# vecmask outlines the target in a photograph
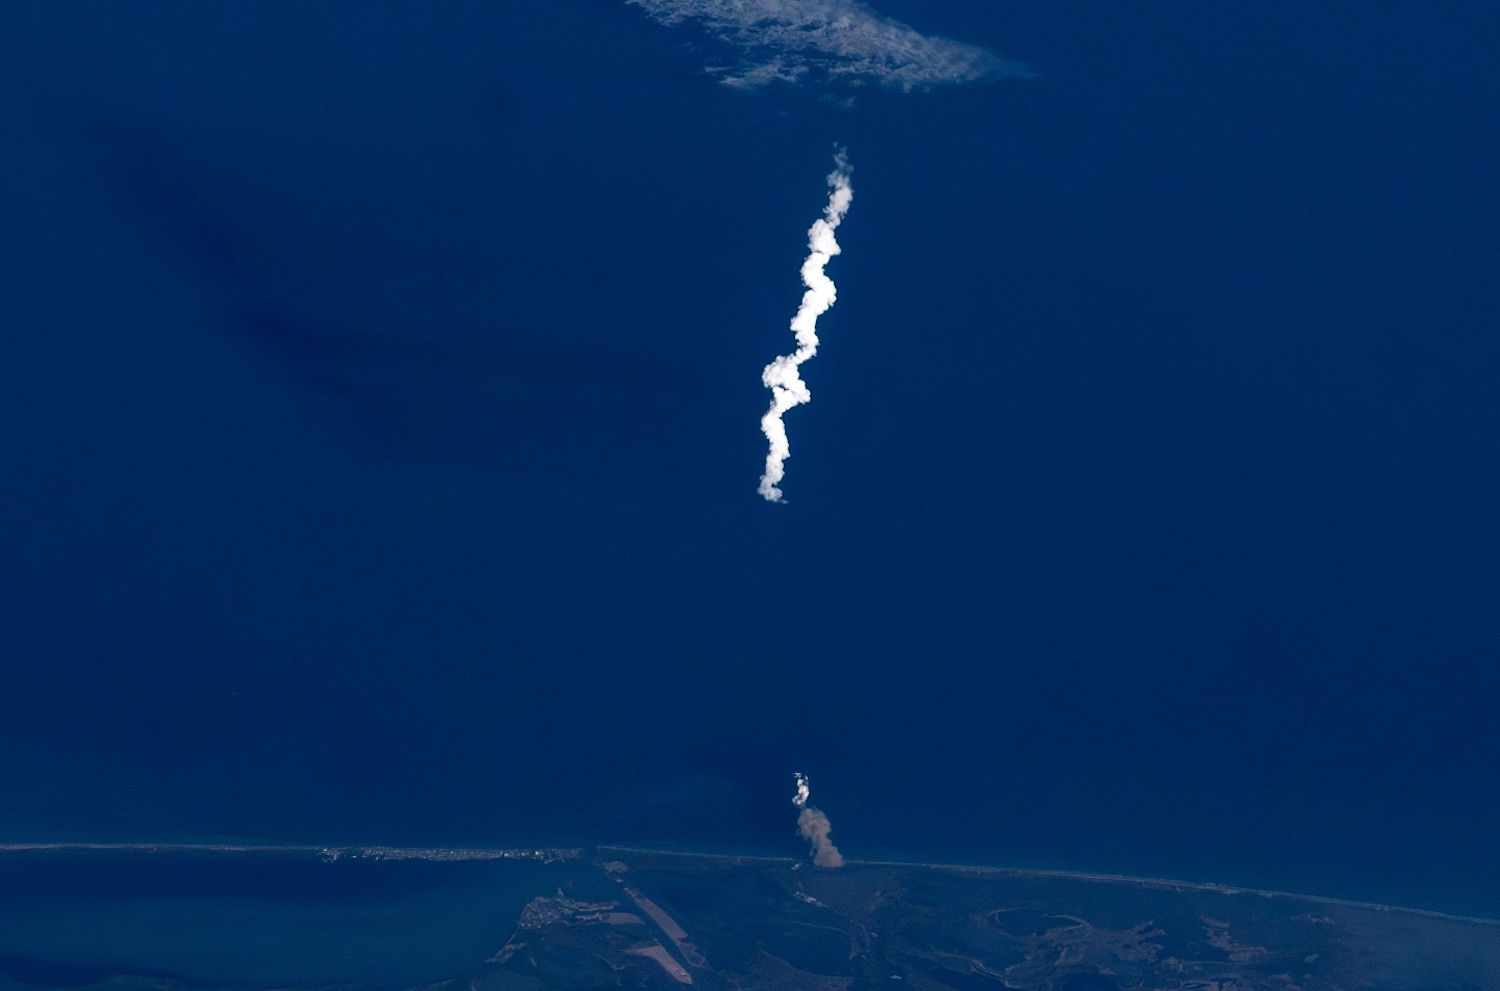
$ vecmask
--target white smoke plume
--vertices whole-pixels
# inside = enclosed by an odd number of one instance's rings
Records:
[[[814,864],[818,866],[834,868],[843,866],[844,860],[839,850],[830,840],[831,826],[829,819],[822,811],[807,803],[811,793],[807,776],[799,772],[795,774],[797,788],[792,803],[801,809],[798,819],[798,833],[809,842]]]
[[[901,23],[877,13],[858,0],[626,0],[665,25],[695,23],[741,52],[741,63],[735,67],[713,69],[726,85],[752,89],[775,81],[794,82],[811,77],[869,80],[906,91],[935,84],[968,82],[988,77],[1031,75],[1023,66],[1005,61],[985,49],[941,37],[926,36]]]
[[[801,277],[806,288],[800,306],[790,325],[798,346],[792,354],[778,357],[763,369],[762,382],[772,391],[772,401],[761,421],[761,428],[770,443],[764,473],[760,479],[759,492],[768,501],[783,502],[783,492],[778,486],[785,474],[784,462],[790,455],[789,442],[782,417],[787,410],[810,401],[810,391],[799,375],[799,366],[816,355],[819,343],[815,322],[836,302],[836,286],[823,270],[831,258],[842,252],[834,233],[848,212],[853,196],[849,165],[844,149],[839,149],[835,156],[835,170],[826,178],[831,189],[823,216],[815,221],[808,232],[809,253],[802,266]]]

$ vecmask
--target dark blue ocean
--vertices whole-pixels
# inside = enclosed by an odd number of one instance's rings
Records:
[[[540,862],[340,859],[333,863],[311,851],[179,851],[82,851],[0,852],[0,985],[15,991],[80,988],[110,982],[116,988],[297,987],[354,987],[383,990],[410,987],[474,970],[505,944],[526,901],[560,879]]]
[[[796,855],[791,772],[805,771],[846,855],[1167,875],[1500,917],[1500,462],[1500,112],[1499,13],[1479,2],[1059,3],[1054,0],[878,0],[881,12],[1027,64],[1036,76],[908,92],[818,80],[740,92],[704,73],[723,46],[692,27],[667,28],[619,0],[9,0],[0,14],[0,840],[160,840],[523,846],[604,842]],[[823,207],[835,144],[847,146],[855,189],[818,356],[802,368],[814,401],[788,413],[787,505],[761,500],[763,364],[789,350],[808,226]]]

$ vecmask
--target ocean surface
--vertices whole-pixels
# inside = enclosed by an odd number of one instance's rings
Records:
[[[1499,12],[1483,4],[878,2],[880,12],[1026,65],[1032,76],[895,89],[821,73],[753,90],[718,83],[738,51],[710,28],[666,25],[620,0],[10,1],[0,11],[0,676],[0,840],[163,840],[518,846],[618,843],[796,855],[791,772],[805,771],[846,855],[1183,877],[1499,917],[1500,644],[1500,391]],[[801,368],[814,399],[790,411],[785,506],[761,500],[763,365],[790,350],[808,227],[824,207],[835,146],[847,147],[854,189],[818,355]]]
[[[553,879],[541,862],[407,859],[395,861],[320,857],[315,850],[203,851],[84,850],[0,853],[0,987],[68,988],[124,981],[124,986],[250,987],[259,986],[403,988],[439,981],[476,968],[507,943],[523,906]]]

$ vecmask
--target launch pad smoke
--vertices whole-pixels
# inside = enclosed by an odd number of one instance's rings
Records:
[[[789,441],[782,418],[787,410],[810,401],[811,393],[799,373],[799,366],[816,355],[819,342],[816,330],[817,319],[837,301],[836,286],[824,271],[831,258],[842,252],[834,233],[848,212],[852,199],[851,170],[844,149],[839,149],[835,156],[835,170],[826,177],[831,190],[823,216],[817,219],[808,231],[809,253],[801,268],[801,278],[806,288],[799,309],[790,323],[798,346],[792,354],[780,356],[764,368],[762,380],[772,393],[770,407],[761,419],[761,428],[770,443],[765,468],[758,490],[767,501],[783,502],[783,492],[778,486],[785,473],[784,463],[790,455]]]
[[[831,825],[826,815],[820,810],[808,804],[810,788],[807,776],[799,772],[795,776],[797,788],[792,802],[800,809],[798,820],[798,833],[809,842],[814,864],[824,867],[842,867],[844,862],[840,852],[830,839]]]

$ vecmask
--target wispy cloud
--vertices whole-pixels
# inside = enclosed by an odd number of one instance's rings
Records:
[[[1022,65],[1005,60],[981,47],[923,33],[878,13],[857,0],[627,0],[666,25],[694,23],[740,51],[740,62],[733,67],[712,67],[726,85],[753,88],[777,81],[792,82],[810,78],[847,78],[873,82],[907,91],[937,84],[962,83],[990,77],[1031,75]]]

